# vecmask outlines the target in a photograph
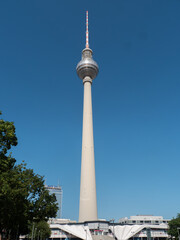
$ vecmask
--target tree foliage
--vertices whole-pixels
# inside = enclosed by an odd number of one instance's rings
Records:
[[[0,123],[0,234],[6,238],[4,239],[17,239],[20,234],[24,235],[28,233],[29,229],[29,224],[33,222],[47,221],[49,217],[55,217],[58,208],[55,195],[50,195],[47,189],[45,189],[43,177],[39,175],[34,173],[33,169],[27,169],[24,162],[18,165],[16,164],[16,160],[8,152],[12,146],[17,146],[17,138],[15,132],[15,127],[13,122],[4,121],[1,118]]]
[[[14,122],[3,121],[5,120],[0,119],[0,161],[1,159],[0,166],[0,173],[9,169],[13,168],[14,165],[16,161],[15,159],[10,156],[12,155],[6,156],[8,150],[10,150],[12,146],[16,146],[17,144],[17,138],[15,132],[15,127],[13,123]],[[1,116],[1,111],[0,114]]]
[[[49,225],[46,221],[41,221],[37,223],[35,223],[33,222],[31,226],[30,233],[28,237],[31,239],[32,238],[36,240],[43,239],[41,240],[48,239],[50,237],[51,233],[51,231]]]
[[[172,236],[173,238],[174,236],[176,240],[178,240],[178,230],[176,229],[180,228],[180,214],[177,214],[177,217],[172,219],[169,223],[169,225],[168,234]]]

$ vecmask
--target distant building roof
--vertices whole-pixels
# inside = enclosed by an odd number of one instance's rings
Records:
[[[59,186],[47,185],[46,185],[45,184],[45,188],[48,189],[60,190],[63,189]]]

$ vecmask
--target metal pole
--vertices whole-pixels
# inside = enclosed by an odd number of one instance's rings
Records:
[[[115,238],[114,231],[114,223],[115,219],[112,219],[108,221],[113,223],[113,229],[112,234],[113,232],[113,238]]]
[[[39,240],[39,236],[40,230],[38,232],[38,238],[37,239]]]
[[[34,238],[36,238],[36,234],[37,228],[35,228]]]
[[[115,238],[114,231],[114,223],[115,219],[113,219],[113,235]]]
[[[33,240],[34,228],[34,224],[33,222],[32,233],[31,240]]]
[[[177,228],[178,236],[179,240],[180,240],[180,228],[179,227]]]

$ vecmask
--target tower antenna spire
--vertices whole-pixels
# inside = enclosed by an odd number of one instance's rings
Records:
[[[86,48],[89,48],[89,37],[88,24],[88,11],[86,11]]]

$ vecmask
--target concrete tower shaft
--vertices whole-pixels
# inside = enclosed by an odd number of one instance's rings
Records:
[[[97,220],[97,209],[96,190],[95,171],[94,150],[93,129],[92,110],[91,87],[91,83],[92,79],[89,77],[85,77],[84,80],[84,90],[83,123],[82,144],[82,148],[81,171],[81,179],[80,192],[79,215],[79,222],[89,221],[93,220]]]
[[[89,47],[89,39],[86,38],[86,48],[82,52],[82,59],[78,64],[76,69],[79,77],[83,80],[84,88],[83,116],[83,121],[82,144],[82,148],[81,171],[81,178],[80,191],[79,214],[79,222],[98,220],[97,213],[96,187],[95,172],[94,148],[93,130],[92,107],[92,103],[91,90],[92,80],[97,76],[99,69],[97,64],[92,58],[92,51]],[[90,35],[87,34],[88,28],[88,15],[86,12],[86,37]]]

